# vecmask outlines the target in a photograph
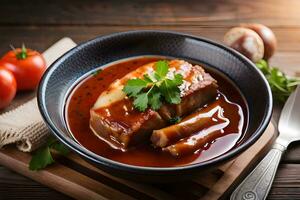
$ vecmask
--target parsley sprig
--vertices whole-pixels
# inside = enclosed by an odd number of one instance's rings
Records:
[[[50,137],[47,141],[47,143],[46,144],[35,151],[29,164],[29,169],[34,171],[42,169],[51,164],[55,162],[52,155],[53,151],[65,156],[66,155],[69,153],[69,150],[61,143],[53,137]]]
[[[183,76],[180,74],[173,74],[174,76],[172,79],[167,77],[169,70],[169,66],[167,61],[162,60],[155,63],[155,71],[152,73],[144,74],[143,79],[137,78],[128,80],[128,81],[123,90],[128,96],[134,100],[133,103],[134,107],[141,111],[145,111],[149,107],[155,110],[159,109],[162,104],[162,100],[164,100],[168,103],[173,104],[177,104],[181,102],[180,94],[180,90],[178,86],[183,83]]]
[[[262,72],[265,76],[267,80],[268,81],[272,91],[274,99],[279,102],[284,103],[290,95],[300,83],[300,79],[287,77],[284,73],[279,70],[278,68],[269,66],[268,62],[264,60],[260,60],[260,61],[256,63],[256,65]]]

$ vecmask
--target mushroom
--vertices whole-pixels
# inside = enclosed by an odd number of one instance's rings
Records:
[[[264,45],[263,41],[258,34],[254,31],[250,29],[242,27],[236,27],[231,29],[225,34],[224,39],[224,43],[243,54],[244,55],[251,60],[251,61],[256,62],[263,58],[264,56]]]
[[[264,45],[264,59],[267,60],[273,55],[276,49],[277,45],[277,40],[272,30],[266,26],[261,24],[251,23],[253,24],[242,24],[239,26],[246,28],[248,28],[254,31],[260,36],[263,41]]]

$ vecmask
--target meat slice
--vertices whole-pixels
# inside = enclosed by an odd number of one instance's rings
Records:
[[[230,121],[229,119],[224,117],[222,113],[222,108],[220,107],[216,107],[215,112],[212,118],[213,119],[214,119],[211,124],[207,127],[201,130],[197,133],[183,139],[172,145],[163,148],[163,151],[169,152],[172,155],[177,157],[192,153],[202,148],[205,144],[209,143],[218,138],[224,136],[224,129],[226,129],[229,125]]]
[[[167,147],[163,148],[163,151],[168,152],[172,155],[176,157],[179,157],[184,155],[193,153],[198,150],[200,149],[206,144],[213,141],[215,139],[224,135],[222,131],[221,130],[227,126],[229,122],[228,121],[224,121],[217,124],[215,125],[210,127],[209,129],[205,129],[196,134],[182,140],[174,144]]]
[[[169,62],[170,71],[176,71],[176,73],[182,74],[184,78],[183,83],[180,87],[181,94],[181,103],[176,105],[168,104],[163,105],[159,111],[158,111],[165,120],[169,120],[172,118],[179,116],[183,116],[195,111],[199,107],[204,105],[213,99],[217,96],[217,81],[211,77],[211,75],[205,72],[203,68],[198,65],[192,65],[186,61],[180,60],[173,60]]]
[[[213,104],[212,106],[210,106],[193,113],[182,120],[180,123],[169,126],[158,130],[154,130],[152,136],[151,135],[151,140],[154,145],[158,147],[165,147],[175,143],[180,140],[184,138],[188,137],[202,129],[203,129],[216,123],[213,119],[222,119],[220,115],[222,108],[218,105],[214,106]]]
[[[155,62],[144,65],[131,72],[122,78],[114,81],[108,88],[107,90],[101,93],[90,112],[91,116],[90,121],[90,126],[94,133],[102,139],[108,142],[111,146],[125,150],[130,146],[143,142],[149,142],[152,131],[166,127],[170,118],[178,116],[182,116],[191,112],[216,97],[217,93],[217,85],[215,80],[198,65],[194,66],[182,60],[173,60],[169,62],[169,71],[167,75],[169,78],[173,78],[174,74],[178,73],[182,74],[184,80],[182,85],[180,85],[181,97],[182,100],[180,104],[176,105],[165,104],[157,111],[149,109],[143,112],[138,111],[133,107],[132,102],[122,90],[129,79],[138,78],[142,78],[145,73],[152,73],[155,69]]]
[[[111,105],[107,107],[102,107],[98,109],[92,109],[90,113],[91,115],[90,122],[90,126],[94,133],[102,139],[109,143],[112,147],[123,150],[126,150],[127,147],[135,145],[142,141],[149,141],[150,136],[153,130],[166,126],[165,122],[158,113],[148,108],[145,112],[140,112],[133,108],[132,101],[127,98],[123,99],[123,100],[116,102]]]
[[[242,108],[237,104],[230,101],[222,94],[218,96],[217,100],[209,104],[209,105],[190,115],[185,118],[179,123],[169,127],[154,131],[151,139],[155,146],[162,147],[162,151],[168,152],[175,157],[193,153],[221,137],[232,134],[236,134],[240,135],[242,132],[244,121]]]

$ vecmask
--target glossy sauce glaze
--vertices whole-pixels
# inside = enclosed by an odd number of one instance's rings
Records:
[[[205,69],[218,81],[219,89],[219,94],[215,101],[205,106],[204,109],[210,108],[212,109],[217,105],[222,107],[223,112],[223,116],[230,123],[223,127],[219,128],[219,134],[210,142],[205,144],[198,150],[193,153],[179,157],[175,157],[170,154],[158,148],[154,148],[150,143],[141,145],[131,148],[125,152],[113,148],[105,142],[101,140],[93,133],[89,127],[90,113],[90,109],[96,101],[100,93],[106,89],[115,80],[122,77],[131,71],[147,63],[159,60],[161,58],[149,57],[137,58],[111,65],[100,71],[100,73],[94,73],[79,83],[73,90],[68,99],[66,106],[66,120],[70,131],[77,142],[86,148],[99,155],[109,159],[128,164],[141,166],[164,167],[187,165],[208,160],[223,154],[238,145],[243,136],[247,123],[247,108],[244,100],[238,90],[227,80],[222,76],[215,72]],[[188,145],[190,141],[182,141],[183,145]],[[209,129],[209,124],[202,132]],[[201,131],[194,136],[196,137]]]

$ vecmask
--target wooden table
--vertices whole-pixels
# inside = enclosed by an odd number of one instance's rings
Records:
[[[0,16],[0,55],[9,50],[9,43],[19,47],[23,42],[29,47],[42,51],[59,39],[67,35],[79,43],[100,35],[130,30],[150,29],[179,31],[205,37],[222,42],[223,34],[231,27],[246,22],[258,22],[267,25],[273,29],[278,39],[279,44],[277,54],[272,58],[271,63],[276,65],[290,75],[300,74],[300,1],[294,0],[259,0],[243,1],[235,0],[213,1],[208,0],[204,1],[170,1],[157,0],[153,1],[146,0],[114,1],[101,2],[97,1],[78,1],[54,0],[45,2],[36,0],[24,1],[2,0]],[[300,144],[296,143],[290,146],[281,163],[268,199],[300,199]],[[0,199],[68,199],[68,197],[30,180],[0,166]],[[17,106],[34,96],[34,92],[20,93],[7,111]]]

